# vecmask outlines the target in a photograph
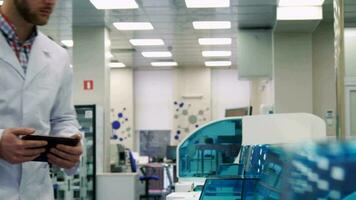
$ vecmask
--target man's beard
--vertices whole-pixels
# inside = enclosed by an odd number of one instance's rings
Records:
[[[14,2],[15,6],[19,13],[21,15],[23,19],[29,23],[36,25],[43,25],[47,24],[48,20],[44,20],[38,17],[38,15],[36,15],[36,13],[31,12],[30,8],[27,1],[25,0],[14,0]]]

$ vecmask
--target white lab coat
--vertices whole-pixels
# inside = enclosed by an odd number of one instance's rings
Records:
[[[69,64],[69,58],[65,50],[45,36],[40,31],[33,44],[30,56],[26,76],[13,51],[9,46],[4,37],[0,32],[0,138],[4,129],[16,127],[28,127],[36,129],[39,133],[44,134],[68,136],[79,132],[75,113],[72,102],[72,92],[73,74]],[[29,162],[18,165],[12,165],[4,160],[0,159],[0,200],[49,200],[53,199],[53,189],[49,173],[49,168],[47,163],[33,162]]]

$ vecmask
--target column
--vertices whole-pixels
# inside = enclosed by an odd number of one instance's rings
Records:
[[[104,112],[103,130],[97,133],[96,145],[97,173],[106,172],[109,170],[109,140],[111,135],[110,118],[110,78],[107,55],[110,49],[110,42],[108,32],[104,26],[73,26],[73,38],[74,42],[73,53],[73,62],[75,82],[74,104],[79,105],[94,104],[102,108]]]

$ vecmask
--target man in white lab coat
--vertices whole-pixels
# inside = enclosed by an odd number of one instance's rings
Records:
[[[53,192],[48,163],[38,162],[30,162],[45,150],[43,146],[47,144],[43,141],[24,141],[20,139],[21,136],[36,133],[44,135],[67,136],[80,138],[76,117],[72,102],[72,72],[66,51],[37,30],[36,26],[46,24],[57,0],[6,0],[0,8],[0,200],[53,200]],[[81,143],[74,147],[59,145],[47,154],[49,162],[66,170],[69,174],[74,173],[77,168],[82,150]]]

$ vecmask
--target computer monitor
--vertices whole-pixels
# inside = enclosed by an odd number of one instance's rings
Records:
[[[124,146],[120,144],[111,144],[111,149],[110,147],[111,155],[111,160],[110,162],[111,172],[121,172],[126,170],[128,162],[128,159],[126,154],[126,150]]]
[[[166,153],[166,158],[175,162],[176,160],[177,150],[177,146],[167,146]]]
[[[241,116],[252,115],[252,110],[253,112],[252,106],[247,106],[249,107],[236,108],[230,109],[226,109],[225,112],[225,117],[232,117]]]

